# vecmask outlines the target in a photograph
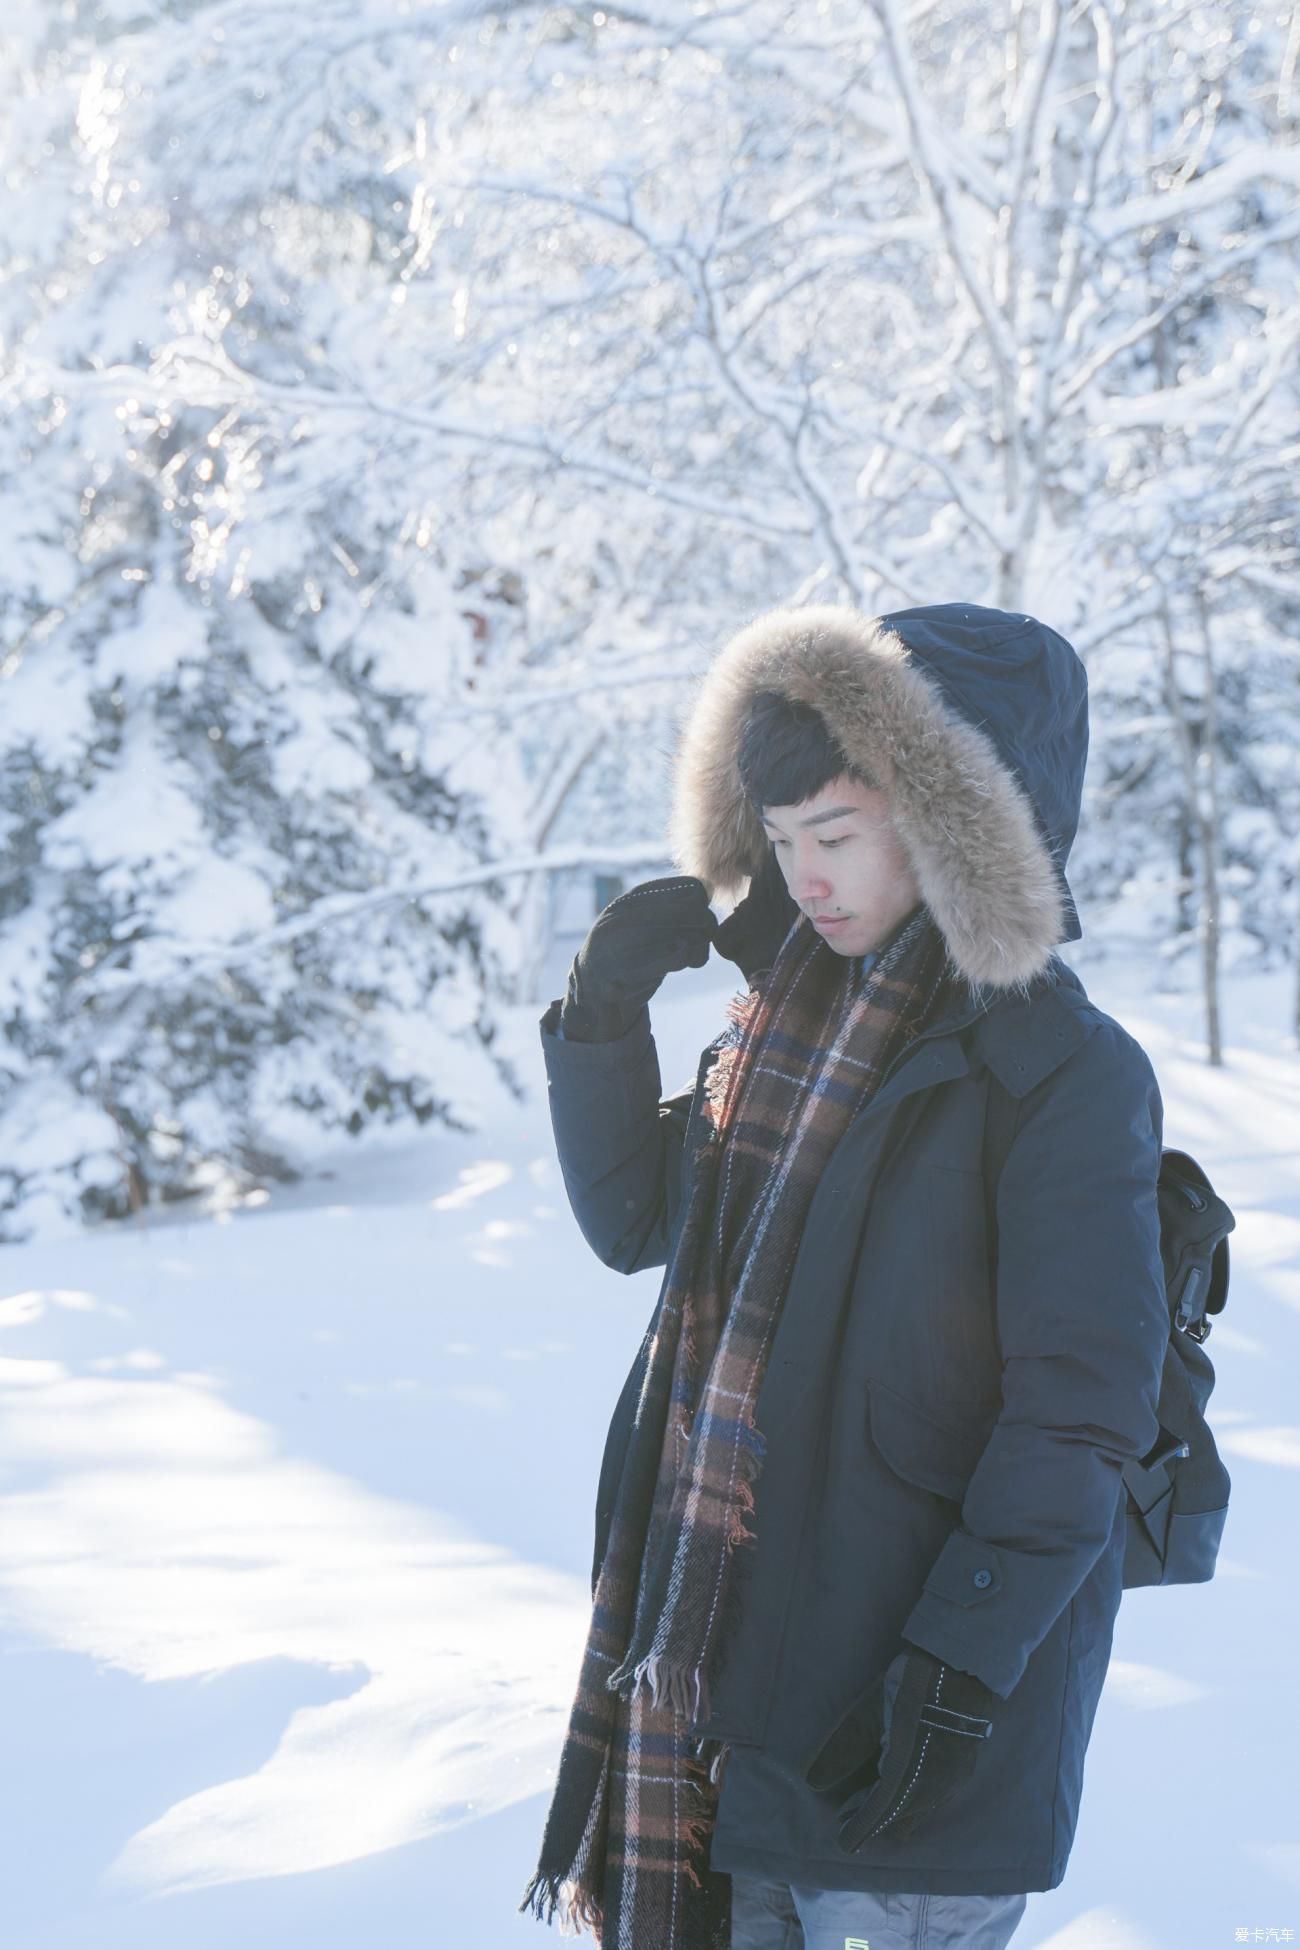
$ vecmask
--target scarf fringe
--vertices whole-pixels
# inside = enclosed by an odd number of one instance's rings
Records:
[[[670,1708],[688,1720],[699,1716],[699,1674],[677,1665],[669,1665],[662,1654],[652,1651],[630,1668],[624,1663],[606,1677],[607,1688],[631,1700],[640,1688],[654,1709]]]
[[[586,1927],[599,1945],[603,1934],[603,1908],[591,1893],[563,1874],[547,1874],[539,1871],[530,1881],[518,1906],[519,1912],[530,1911],[537,1920],[550,1924],[558,1913],[558,1933],[564,1937],[578,1937]]]
[[[727,1543],[730,1553],[741,1545],[757,1543],[755,1530],[746,1527],[746,1519],[753,1517],[755,1505],[754,1486],[761,1472],[766,1446],[764,1437],[753,1422],[753,1404],[751,1400],[744,1405],[741,1447],[738,1452],[736,1497],[728,1516]]]
[[[671,1663],[654,1649],[630,1665],[627,1657],[606,1676],[606,1688],[631,1700],[640,1686],[654,1708],[670,1707],[693,1725],[705,1723],[711,1714],[710,1692],[706,1670],[709,1655],[694,1669]],[[736,1496],[727,1518],[726,1547],[729,1557],[740,1547],[757,1543],[757,1532],[745,1524],[755,1511],[754,1485],[762,1469],[765,1447],[764,1437],[752,1423],[752,1403],[746,1409],[744,1437],[737,1455]],[[714,1644],[721,1649],[738,1615],[738,1580],[733,1576],[724,1579],[722,1621]]]

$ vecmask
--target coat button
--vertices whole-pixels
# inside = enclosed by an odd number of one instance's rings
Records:
[[[976,1587],[982,1589],[987,1588],[992,1582],[992,1573],[986,1569],[979,1569],[973,1573],[973,1582]]]

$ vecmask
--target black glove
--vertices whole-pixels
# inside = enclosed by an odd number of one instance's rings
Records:
[[[980,1750],[978,1742],[992,1735],[996,1696],[981,1680],[906,1642],[887,1669],[881,1689],[851,1707],[807,1772],[812,1785],[854,1789],[837,1809],[839,1846],[846,1853],[856,1853],[871,1840],[906,1840],[935,1817],[973,1773]]]
[[[748,890],[731,914],[717,926],[713,944],[716,951],[739,966],[751,986],[756,976],[770,968],[786,936],[801,910],[790,894],[773,847],[769,846],[758,870],[751,878]]]
[[[573,963],[559,1020],[565,1039],[589,1042],[613,1041],[626,1034],[669,971],[706,965],[717,923],[703,882],[694,876],[680,875],[649,881],[616,896],[597,917]]]

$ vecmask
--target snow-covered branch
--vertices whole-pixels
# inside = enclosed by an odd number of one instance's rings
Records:
[[[327,928],[349,926],[391,911],[474,891],[508,878],[560,871],[590,871],[663,865],[667,856],[663,839],[637,842],[588,843],[550,846],[540,853],[504,858],[457,872],[359,896],[347,894],[319,897],[309,910],[245,940],[187,950],[161,946],[148,937],[134,939],[70,983],[69,998],[79,1012],[93,1006],[97,1000],[139,990],[157,996],[191,987],[201,978],[256,964],[266,966],[281,952]],[[142,975],[127,964],[145,959],[148,971]]]
[[[1244,145],[1232,157],[1177,189],[1129,200],[1108,215],[1098,212],[1091,221],[1095,236],[1108,245],[1151,226],[1171,231],[1187,219],[1268,182],[1300,190],[1300,148],[1263,144]]]

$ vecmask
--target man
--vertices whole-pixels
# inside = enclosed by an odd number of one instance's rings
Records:
[[[1086,674],[1068,642],[1031,617],[948,603],[871,619],[834,606],[770,612],[733,637],[707,674],[680,742],[670,816],[679,875],[628,890],[599,915],[542,1027],[552,1118],[566,1191],[583,1235],[611,1269],[666,1268],[658,1303],[613,1415],[598,1484],[591,1628],[536,1873],[521,1905],[592,1929],[607,1950],[898,1950],[928,1942],[1003,1950],[1032,1892],[1060,1884],[1073,1842],[1085,1758],[1121,1593],[1125,1462],[1151,1446],[1167,1330],[1156,1199],[1163,1107],[1148,1057],[1053,951],[1082,932],[1063,870],[1077,826],[1088,742]],[[706,962],[711,947],[736,961],[749,982],[687,1091],[664,1101],[646,1003],[669,971]],[[1013,1138],[996,1186],[985,1183],[982,1133],[992,1091],[1014,1098]],[[720,925],[707,902],[747,893]]]

